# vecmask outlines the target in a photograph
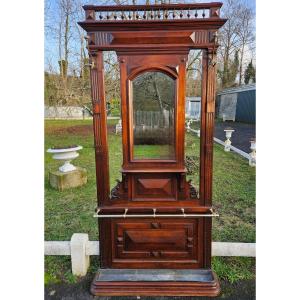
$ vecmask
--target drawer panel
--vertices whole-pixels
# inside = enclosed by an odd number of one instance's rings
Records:
[[[202,250],[197,248],[200,240],[201,242],[202,226],[202,221],[199,219],[162,219],[158,220],[152,219],[140,219],[128,220],[118,219],[112,221],[112,240],[113,244],[112,263],[112,267],[133,267],[137,265],[142,264],[144,268],[151,267],[161,267],[161,268],[173,266],[178,268],[183,267],[196,267],[200,265],[202,261]]]
[[[185,251],[186,247],[186,233],[184,229],[180,230],[158,229],[143,229],[138,231],[136,229],[132,230],[126,230],[124,233],[124,251],[148,251],[148,249],[155,250],[174,250]]]
[[[176,200],[176,184],[177,182],[176,177],[172,174],[137,174],[139,175],[134,175],[133,180],[133,184],[132,188],[133,192],[133,200],[142,200],[140,201],[151,200]]]

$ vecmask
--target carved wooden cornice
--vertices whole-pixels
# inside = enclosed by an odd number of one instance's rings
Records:
[[[189,4],[143,5],[99,6],[88,5],[83,7],[86,14],[86,21],[77,23],[88,32],[88,47],[90,51],[97,50],[106,50],[127,51],[127,49],[142,49],[139,51],[148,51],[163,52],[175,48],[184,51],[188,51],[189,49],[212,48],[217,46],[214,37],[216,32],[227,20],[220,18],[220,10],[222,3],[216,2],[211,3]]]

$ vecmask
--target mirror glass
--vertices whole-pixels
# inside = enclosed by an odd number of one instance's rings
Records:
[[[155,71],[149,71],[141,74],[132,81],[133,124],[133,139],[134,143],[133,150],[133,159],[175,159],[175,96],[176,80],[163,72]]]

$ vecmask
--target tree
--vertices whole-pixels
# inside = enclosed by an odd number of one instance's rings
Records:
[[[239,68],[240,63],[239,60],[239,55],[238,51],[235,51],[234,57],[233,61],[231,58],[229,58],[227,63],[227,67],[222,70],[218,70],[218,74],[220,78],[223,78],[222,84],[222,88],[225,88],[232,87],[237,85],[236,80]],[[223,73],[226,72],[225,74]]]
[[[230,65],[229,84],[233,86],[236,85],[236,79],[239,69],[240,64],[239,57],[239,51],[235,51],[234,59],[232,63]]]
[[[89,71],[87,53],[85,46],[84,31],[78,26],[77,22],[85,17],[82,8],[82,0],[56,0],[54,1],[46,0],[45,7],[45,30],[46,40],[51,49],[46,49],[47,56],[46,59],[48,64],[47,69],[49,76],[45,76],[45,84],[48,90],[45,96],[45,103],[52,106],[63,105],[85,105],[90,102],[89,75]]]
[[[248,51],[252,49],[255,41],[253,20],[255,15],[253,10],[246,2],[239,0],[227,0],[222,9],[222,17],[229,19],[220,30],[218,39],[220,46],[218,54],[219,68],[218,73],[221,84],[221,88],[229,87],[233,84],[232,79],[233,76],[232,71],[232,64],[237,50],[239,55],[238,80],[239,86],[242,82],[245,61],[249,60],[249,56],[246,55]]]
[[[201,92],[201,80],[202,70],[201,66],[202,62],[202,51],[200,50],[192,50],[189,55],[186,70],[187,71],[186,76],[186,96],[200,96]]]
[[[244,82],[245,84],[249,84],[251,80],[255,83],[256,81],[256,71],[253,65],[252,60],[251,60],[247,67],[245,71]]]
[[[238,27],[239,26],[238,15],[240,0],[228,0],[224,6],[222,10],[222,17],[228,19],[226,23],[221,28],[219,34],[219,43],[220,45],[219,54],[221,57],[221,62],[223,69],[218,72],[221,80],[221,84],[223,88],[226,87],[232,83],[230,67],[231,62],[231,58],[234,54],[239,44]]]
[[[242,82],[243,72],[243,66],[244,58],[246,47],[252,46],[251,45],[255,41],[254,30],[253,22],[254,18],[254,13],[252,8],[242,5],[240,5],[237,15],[238,17],[238,22],[239,24],[237,33],[239,37],[240,42],[239,45],[240,59],[239,76],[239,84],[240,86]]]
[[[60,72],[59,70],[59,72],[62,78],[66,78],[67,76],[67,64],[65,60],[63,59],[58,61],[59,67]]]

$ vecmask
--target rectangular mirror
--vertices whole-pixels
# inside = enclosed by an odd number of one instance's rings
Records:
[[[145,159],[171,160],[175,159],[175,106],[176,80],[165,73],[158,71],[148,71],[139,75],[132,80],[133,129],[133,158],[138,160]]]

